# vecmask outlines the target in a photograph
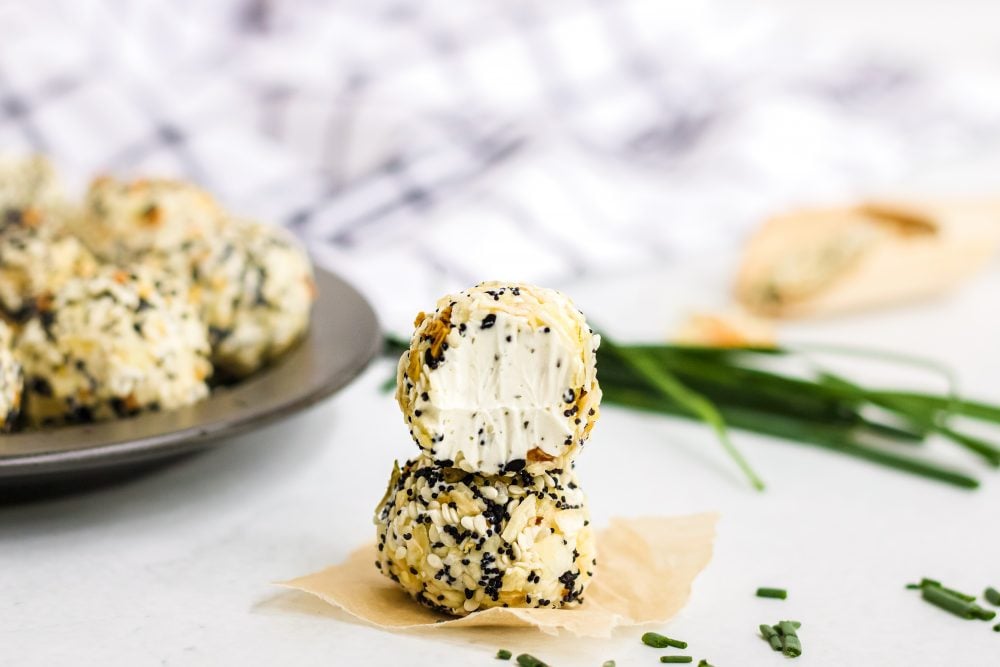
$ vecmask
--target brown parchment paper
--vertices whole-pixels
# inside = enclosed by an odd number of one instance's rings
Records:
[[[363,621],[389,630],[409,630],[421,628],[533,627],[554,636],[563,631],[582,637],[607,637],[617,627],[666,621],[682,608],[689,596],[693,580],[711,559],[717,514],[699,514],[690,516],[613,519],[608,527],[597,534],[598,567],[581,606],[571,609],[534,609],[492,608],[459,618],[445,616],[419,605],[373,566],[375,549],[373,544],[356,550],[341,564],[279,584],[311,594]]]

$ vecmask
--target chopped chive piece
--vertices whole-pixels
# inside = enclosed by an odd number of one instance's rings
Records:
[[[1000,632],[1000,623],[999,623],[993,627],[993,630],[996,632]]]
[[[773,650],[780,651],[782,647],[781,642],[781,638],[778,632],[772,626],[765,624],[761,624],[759,628],[761,635],[771,646]]]
[[[1000,606],[1000,591],[999,591],[992,587],[988,587],[985,591],[983,596],[989,603],[996,606]]]
[[[521,667],[548,667],[548,665],[540,660],[529,654],[519,654],[516,659],[517,664]]]
[[[509,660],[512,656],[512,652],[508,650],[504,649],[499,649],[496,654],[496,658],[502,660]]]
[[[690,663],[694,660],[691,656],[677,655],[672,655],[668,656],[660,656],[660,663]]]
[[[648,632],[643,634],[641,639],[644,644],[656,648],[664,648],[669,647],[685,649],[689,645],[683,641],[670,638],[654,632]]]
[[[773,626],[762,623],[759,627],[762,638],[768,641],[773,650],[782,652],[787,657],[798,657],[802,652],[801,644],[796,632],[801,626],[801,622],[784,620]]]
[[[697,667],[715,667],[706,660],[704,659],[701,659],[698,664]]]
[[[792,657],[798,657],[802,652],[800,641],[796,634],[796,630],[801,627],[801,623],[794,621],[780,621],[777,626],[777,630],[781,634],[782,642],[782,651],[785,656]]]
[[[963,593],[944,586],[939,581],[927,578],[922,578],[918,588],[930,586],[939,588],[946,593],[952,596],[967,602],[975,602],[976,596]]]
[[[922,598],[932,604],[963,618],[970,619],[974,617],[974,610],[975,606],[968,601],[958,597],[948,592],[944,588],[937,586],[923,586],[921,590]]]
[[[756,597],[780,599],[785,600],[787,597],[787,592],[785,589],[761,587],[756,590]]]
[[[794,658],[800,656],[802,652],[801,644],[799,638],[795,635],[792,635],[783,637],[782,644],[782,651],[783,655]]]
[[[609,660],[602,663],[602,667],[616,667],[616,662],[613,660]]]
[[[996,612],[992,610],[988,610],[978,606],[979,605],[974,605],[973,612],[974,617],[980,620],[989,621],[993,620],[996,616]]]

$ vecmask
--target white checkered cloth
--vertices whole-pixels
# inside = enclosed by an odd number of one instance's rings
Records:
[[[191,0],[136,2],[125,0],[0,0],[0,153],[47,152],[79,185],[94,172],[181,175],[201,182],[235,211],[289,225],[307,241],[317,260],[349,277],[373,299],[387,325],[405,328],[414,311],[448,290],[491,278],[563,283],[576,276],[633,268],[737,243],[765,212],[793,203],[843,198],[901,183],[923,162],[995,151],[1000,127],[1000,85],[858,55],[732,2],[665,3],[654,0],[497,0],[486,2]]]

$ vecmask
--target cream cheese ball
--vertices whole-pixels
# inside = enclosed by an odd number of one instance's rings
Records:
[[[498,476],[486,476],[438,466],[425,454],[394,470],[386,495],[375,512],[378,536],[376,567],[419,602],[438,611],[460,616],[491,607],[563,608],[579,605],[596,566],[595,546],[584,495],[572,471],[555,470],[532,477],[525,472]]]
[[[443,466],[455,466],[467,471],[495,474],[526,469],[533,474],[550,468],[566,468],[589,434],[597,418],[601,393],[596,376],[596,353],[600,340],[570,299],[557,291],[518,283],[483,282],[470,289],[440,299],[433,314],[418,314],[409,350],[403,354],[398,365],[396,397],[416,443]]]
[[[213,363],[226,374],[237,377],[248,375],[282,354],[299,341],[308,328],[312,304],[316,295],[312,266],[307,255],[292,234],[282,227],[234,219],[225,232],[215,241],[194,249],[191,276],[193,299],[198,302],[201,316],[208,326]]]
[[[103,177],[95,180],[90,187],[82,210],[74,221],[74,230],[98,257],[105,261],[126,264],[140,259],[147,253],[156,251],[165,253],[184,252],[185,246],[214,236],[224,224],[226,215],[210,195],[193,184],[166,179],[142,179],[129,182]]]
[[[66,204],[55,170],[47,160],[39,156],[20,159],[7,159],[0,161],[0,212],[7,209],[42,208],[52,211],[65,212]]]
[[[0,431],[5,432],[11,430],[14,426],[20,413],[23,388],[23,372],[20,364],[16,359],[11,348],[13,336],[12,329],[0,320]]]
[[[187,291],[158,290],[155,282],[143,274],[107,269],[90,278],[70,280],[51,298],[40,302],[38,311],[26,324],[16,343],[15,352],[23,366],[25,378],[24,413],[34,425],[77,423],[131,415],[144,410],[177,408],[201,400],[209,394],[206,379],[211,373],[205,329],[192,306],[186,303]]]
[[[0,310],[12,321],[21,322],[31,315],[37,299],[44,294],[56,291],[72,278],[94,275],[99,263],[79,240],[65,232],[61,225],[40,208],[26,207],[22,208],[8,208],[0,213]]]

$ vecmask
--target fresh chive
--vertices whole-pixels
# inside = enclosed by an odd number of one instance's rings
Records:
[[[801,643],[797,635],[784,635],[782,638],[782,651],[783,655],[794,658],[800,656],[802,652]]]
[[[508,650],[504,649],[499,649],[496,654],[496,658],[502,660],[509,660],[512,656],[512,652]]]
[[[691,663],[694,659],[690,656],[680,655],[666,655],[660,657],[660,663]]]
[[[946,593],[952,596],[967,602],[973,602],[976,600],[976,596],[968,594],[943,586],[940,581],[928,578],[922,578],[920,583],[915,587],[920,588],[927,586],[931,586],[939,588]]]
[[[616,667],[616,663],[615,660],[608,660],[603,663],[602,662],[602,667]]]
[[[1000,606],[1000,591],[999,591],[992,587],[987,587],[984,592],[983,597],[991,604],[996,606]]]
[[[761,587],[756,590],[756,596],[763,598],[771,598],[785,600],[787,597],[787,592],[785,589]]]
[[[796,621],[780,621],[776,628],[781,637],[782,647],[782,651],[785,656],[792,657],[798,657],[802,652],[801,644],[796,632],[802,625]]]
[[[688,647],[687,642],[670,638],[655,632],[646,632],[641,636],[641,641],[648,646],[656,648],[663,648],[670,647],[683,649]]]
[[[936,419],[925,411],[914,407],[911,403],[891,398],[874,396],[857,385],[839,376],[828,372],[821,374],[820,381],[834,385],[856,394],[859,399],[869,401],[884,408],[900,413],[912,421],[927,429],[938,433],[982,457],[985,461],[994,467],[1000,467],[1000,448],[981,439],[961,433],[942,424]]]
[[[938,586],[928,585],[921,588],[922,598],[928,602],[951,613],[966,619],[970,619],[975,617],[975,605],[968,601],[955,596]]]
[[[1000,624],[998,624],[992,627],[995,632],[1000,632]]]
[[[1000,424],[1000,406],[995,406],[973,401],[964,400],[960,398],[945,397],[912,392],[894,391],[877,391],[872,394],[877,397],[903,401],[928,412],[938,412],[960,415],[982,421]]]
[[[755,489],[762,490],[766,487],[763,482],[730,440],[725,422],[714,404],[704,396],[687,388],[677,378],[648,355],[640,352],[626,351],[604,337],[603,345],[641,377],[650,383],[655,390],[664,398],[677,404],[709,425],[715,432],[717,437],[729,455],[739,467]]]
[[[995,611],[982,608],[977,605],[974,607],[973,612],[974,617],[978,619],[978,620],[989,621],[993,620],[997,615]]]
[[[548,667],[547,664],[533,656],[525,653],[526,654],[521,654],[516,657],[516,661],[519,667]]]
[[[760,624],[759,629],[762,637],[767,641],[768,641],[773,650],[778,651],[782,651],[782,644],[780,635],[775,628],[767,624]]]
[[[928,461],[855,442],[846,430],[801,420],[794,416],[758,412],[736,408],[723,409],[723,415],[731,427],[812,445],[866,460],[891,468],[965,488],[977,488],[979,484],[977,480],[965,474]],[[647,410],[689,419],[690,415],[673,406],[665,405],[641,391],[613,386],[606,386],[602,388],[605,401],[634,409]]]
[[[698,664],[697,667],[715,667],[709,663],[706,659],[701,659]]]

